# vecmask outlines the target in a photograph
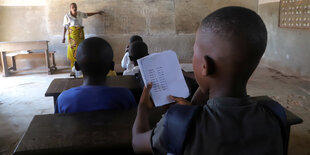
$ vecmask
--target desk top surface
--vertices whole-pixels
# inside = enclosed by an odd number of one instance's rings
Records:
[[[42,49],[47,50],[48,48],[48,41],[20,41],[16,42],[0,42],[0,51],[4,51],[8,52],[13,51],[30,50],[37,50]]]
[[[81,86],[83,83],[83,79],[81,78],[57,78],[53,80],[49,86],[45,94],[45,96],[56,96],[58,95],[65,90],[75,87]],[[111,77],[107,77],[106,80],[106,84],[107,86],[116,87],[120,87],[124,88],[133,89],[139,88],[141,87],[138,80],[134,77],[136,76],[115,76]]]
[[[136,114],[136,109],[131,109],[127,110],[113,110],[90,112],[86,112],[66,114],[35,115],[27,131],[16,149],[15,154],[52,153],[66,152],[97,151],[104,151],[116,149],[121,150],[131,150],[131,130]],[[162,107],[151,110],[150,117],[151,126],[154,126],[161,116],[165,111]],[[302,120],[290,111],[286,110],[288,125],[300,124]]]
[[[131,130],[136,114],[136,109],[131,109],[127,110],[111,110],[105,111],[87,112],[67,114],[36,115],[33,119],[29,127],[17,148],[14,154],[41,153],[47,153],[72,152],[99,151],[97,152],[116,149],[131,150]],[[161,109],[151,112],[154,115],[153,120],[158,121],[165,110]]]

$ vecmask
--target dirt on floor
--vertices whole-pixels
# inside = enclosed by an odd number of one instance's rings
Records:
[[[68,73],[61,73],[49,75],[43,72],[30,73],[16,75],[9,77],[0,77],[0,154],[11,154],[19,140],[27,129],[34,115],[43,114],[50,114],[54,112],[53,105],[53,101],[52,97],[45,97],[44,95],[51,81],[55,78],[67,78],[69,77]],[[310,84],[310,79],[290,76],[287,76],[277,71],[264,67],[259,67],[251,78],[248,85],[248,94],[252,96],[257,96],[268,95],[288,109],[303,119],[303,123],[291,127],[291,131],[289,149],[289,155],[310,155]]]

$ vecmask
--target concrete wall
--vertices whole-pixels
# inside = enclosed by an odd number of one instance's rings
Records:
[[[262,62],[267,65],[280,71],[287,74],[301,76],[305,76],[310,77],[310,41],[310,30],[280,28],[278,27],[279,11],[279,0],[260,0],[258,8],[258,12],[263,19],[267,27],[268,31],[268,43],[266,51]]]
[[[172,49],[176,51],[181,62],[191,62],[195,33],[200,21],[207,15],[218,8],[231,5],[242,6],[252,9],[257,12],[258,0],[163,0],[80,0],[76,2],[78,6],[78,10],[85,12],[92,12],[104,9],[107,13],[101,16],[97,15],[88,18],[84,20],[85,30],[86,37],[95,36],[104,37],[112,46],[115,54],[114,59],[116,63],[120,63],[122,57],[129,38],[132,34],[138,34],[142,36],[149,47],[149,52],[163,51],[161,50]],[[70,65],[66,59],[66,44],[61,44],[63,29],[63,17],[69,10],[69,4],[73,1],[65,0],[30,0],[26,2],[22,0],[0,0],[0,41],[15,41],[38,40],[50,40],[49,47],[52,50],[57,51],[56,56],[56,63],[61,66]],[[23,66],[17,61],[17,67]],[[43,58],[41,63],[44,64]]]

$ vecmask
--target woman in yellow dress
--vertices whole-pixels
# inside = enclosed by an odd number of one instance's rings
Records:
[[[78,11],[77,10],[77,4],[75,3],[71,3],[70,6],[70,12],[65,15],[64,18],[64,24],[63,22],[64,30],[62,43],[65,43],[65,35],[68,29],[68,39],[67,58],[70,60],[71,64],[71,69],[74,65],[75,60],[76,62],[76,51],[79,44],[81,42],[84,40],[83,20],[83,18],[86,18],[93,15],[98,14],[102,15],[104,12],[105,11],[100,11],[92,13],[86,13]]]

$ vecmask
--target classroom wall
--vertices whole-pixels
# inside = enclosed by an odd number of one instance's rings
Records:
[[[286,74],[298,76],[305,76],[310,77],[310,46],[309,42],[310,38],[310,30],[304,29],[294,29],[282,28],[278,27],[279,13],[279,0],[260,0],[258,7],[258,12],[264,21],[266,25],[268,32],[268,41],[267,48],[262,60],[262,63],[266,64],[273,68],[278,70]]]
[[[185,0],[80,0],[76,1],[62,0],[29,0],[26,2],[22,0],[0,0],[0,41],[16,41],[39,40],[49,40],[49,48],[56,52],[56,62],[58,66],[70,66],[66,58],[66,44],[62,44],[63,25],[63,18],[65,13],[69,12],[69,5],[72,1],[77,3],[79,11],[92,12],[104,9],[107,13],[101,16],[97,15],[88,18],[84,21],[86,37],[97,36],[102,37],[111,43],[114,52],[114,59],[116,63],[120,63],[122,57],[129,38],[132,34],[138,34],[142,36],[149,47],[149,52],[153,52],[171,49],[176,51],[181,62],[191,62],[195,33],[200,21],[207,15],[218,8],[231,5],[242,6],[247,7],[257,12],[258,0]],[[22,62],[17,61],[17,67],[23,67]],[[43,58],[41,64],[45,64]]]

